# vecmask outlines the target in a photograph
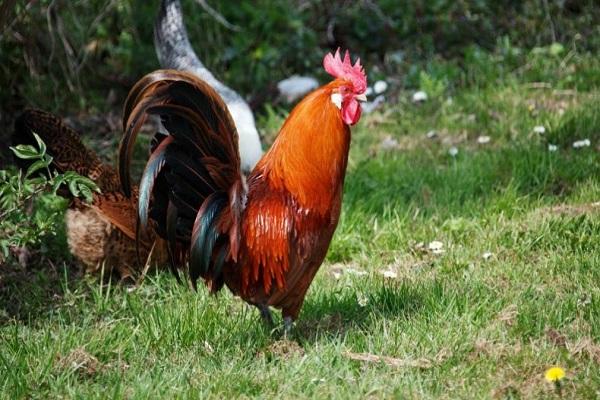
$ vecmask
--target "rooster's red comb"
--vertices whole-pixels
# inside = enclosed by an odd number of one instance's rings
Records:
[[[354,65],[351,64],[350,55],[348,50],[346,50],[343,61],[340,56],[340,47],[336,51],[335,56],[330,53],[325,55],[323,62],[324,69],[331,75],[336,78],[341,78],[352,82],[355,92],[359,94],[365,92],[367,85],[367,80],[366,75],[362,66],[360,63],[360,58],[357,59]]]

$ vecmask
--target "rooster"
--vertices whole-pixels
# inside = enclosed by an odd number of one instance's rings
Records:
[[[66,213],[67,239],[70,250],[75,257],[86,266],[88,272],[96,271],[104,265],[111,271],[115,270],[123,281],[133,280],[135,270],[138,265],[138,256],[145,262],[152,251],[152,258],[155,263],[167,263],[165,242],[158,238],[150,229],[147,235],[138,238],[138,250],[136,251],[137,189],[133,188],[131,200],[121,192],[118,176],[114,168],[102,162],[94,152],[84,146],[78,133],[67,125],[59,118],[45,111],[30,109],[25,111],[16,119],[13,144],[35,144],[34,132],[46,143],[48,155],[53,156],[50,168],[54,171],[61,173],[73,171],[94,181],[102,193],[94,193],[93,202],[89,204],[71,196],[68,191],[60,192],[71,201]],[[17,159],[19,166],[25,170],[29,167],[27,160]]]
[[[236,129],[224,103],[211,86],[189,73],[170,70],[155,71],[141,79],[131,90],[125,104],[123,121],[124,131],[119,153],[119,174],[124,194],[132,194],[129,166],[136,135],[148,115],[159,115],[169,135],[159,138],[160,142],[150,156],[141,179],[139,191],[139,216],[142,228],[152,222],[167,243],[172,264],[181,268],[187,261],[189,278],[195,288],[199,278],[203,279],[211,292],[217,292],[224,285],[247,302],[258,307],[264,320],[272,324],[271,306],[282,311],[284,332],[288,332],[297,318],[309,286],[324,258],[339,220],[344,179],[350,142],[350,126],[357,123],[361,115],[361,101],[365,101],[366,76],[359,59],[352,65],[348,51],[342,61],[339,50],[333,55],[328,53],[323,60],[324,69],[336,79],[307,95],[291,112],[272,146],[245,180],[240,169]]]
[[[157,56],[162,68],[174,69],[193,73],[214,88],[224,101],[237,129],[238,135],[241,160],[241,167],[244,172],[250,172],[262,155],[261,145],[253,114],[248,104],[238,93],[221,82],[205,67],[196,54],[190,43],[183,19],[181,5],[179,0],[161,0],[159,12],[154,25],[154,42]]]

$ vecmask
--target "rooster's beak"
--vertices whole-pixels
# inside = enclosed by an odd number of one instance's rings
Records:
[[[367,100],[366,94],[362,93],[364,94],[357,95],[356,94],[355,99],[361,102],[366,102]]]

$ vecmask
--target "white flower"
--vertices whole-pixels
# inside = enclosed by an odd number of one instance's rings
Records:
[[[373,93],[373,88],[370,86],[368,86],[365,92],[365,95],[368,96],[372,95]]]
[[[374,83],[373,89],[375,93],[376,94],[380,94],[386,91],[388,87],[388,83],[382,80],[380,80]]]
[[[579,140],[574,142],[572,146],[575,148],[589,147],[591,145],[591,141],[588,139],[582,139],[584,140]]]
[[[536,126],[533,128],[533,132],[538,134],[542,135],[544,134],[546,130],[544,126]]]
[[[208,341],[205,340],[204,343],[204,349],[209,353],[213,353],[214,351],[213,347],[211,345]]]
[[[453,146],[454,147],[451,147],[448,151],[449,155],[453,157],[455,157],[458,153],[459,152],[458,148]]]
[[[548,151],[552,152],[556,152],[558,150],[558,146],[553,144],[548,144]]]
[[[364,307],[368,304],[368,300],[367,296],[363,293],[357,293],[357,300],[358,304],[360,307]]]
[[[493,255],[493,253],[492,253],[488,251],[488,252],[483,253],[482,256],[484,260],[486,260],[490,259]]]
[[[482,135],[478,137],[477,142],[480,144],[485,144],[489,143],[491,139],[490,136]]]
[[[388,269],[386,270],[380,271],[384,278],[389,279],[396,279],[397,277],[397,273],[394,271],[390,269]]]
[[[443,243],[439,241],[435,240],[428,244],[428,249],[434,254],[440,254],[444,252],[443,245]]]
[[[426,92],[422,91],[418,91],[413,94],[412,99],[413,102],[423,102],[427,100],[428,98],[428,96]]]
[[[427,132],[426,137],[429,139],[433,139],[437,137],[437,132],[435,130],[431,130]]]

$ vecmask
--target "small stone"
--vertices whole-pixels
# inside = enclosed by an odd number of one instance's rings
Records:
[[[428,96],[426,92],[422,91],[418,91],[413,94],[412,99],[413,102],[417,103],[426,101],[428,98]]]
[[[477,142],[480,144],[485,144],[489,143],[491,139],[490,136],[482,135],[478,137]]]
[[[373,89],[375,93],[376,94],[380,94],[386,91],[388,87],[388,83],[382,80],[380,80],[374,83]]]
[[[493,256],[493,253],[489,252],[486,252],[482,254],[482,258],[487,261],[488,260]]]
[[[399,144],[397,140],[390,136],[386,136],[381,142],[380,147],[385,150],[389,150],[398,148]]]
[[[437,137],[438,135],[437,131],[433,130],[431,130],[427,132],[426,137],[429,139],[433,139]]]
[[[302,76],[294,75],[279,82],[278,81],[277,87],[282,97],[289,103],[291,103],[303,97],[307,93],[317,88],[319,84],[315,78],[310,76]]]
[[[367,114],[368,114],[379,108],[379,106],[385,102],[385,96],[383,95],[377,95],[371,102],[367,102],[363,103],[362,107],[362,111]]]
[[[437,241],[433,241],[428,244],[428,249],[434,254],[440,254],[444,252],[443,245],[443,243],[439,241],[435,240]]]
[[[388,269],[389,270],[380,271],[384,278],[389,279],[395,279],[397,278],[397,274],[395,271]]]
[[[588,139],[582,139],[584,140],[579,140],[574,142],[572,146],[575,148],[589,147],[591,145],[591,141]]]

